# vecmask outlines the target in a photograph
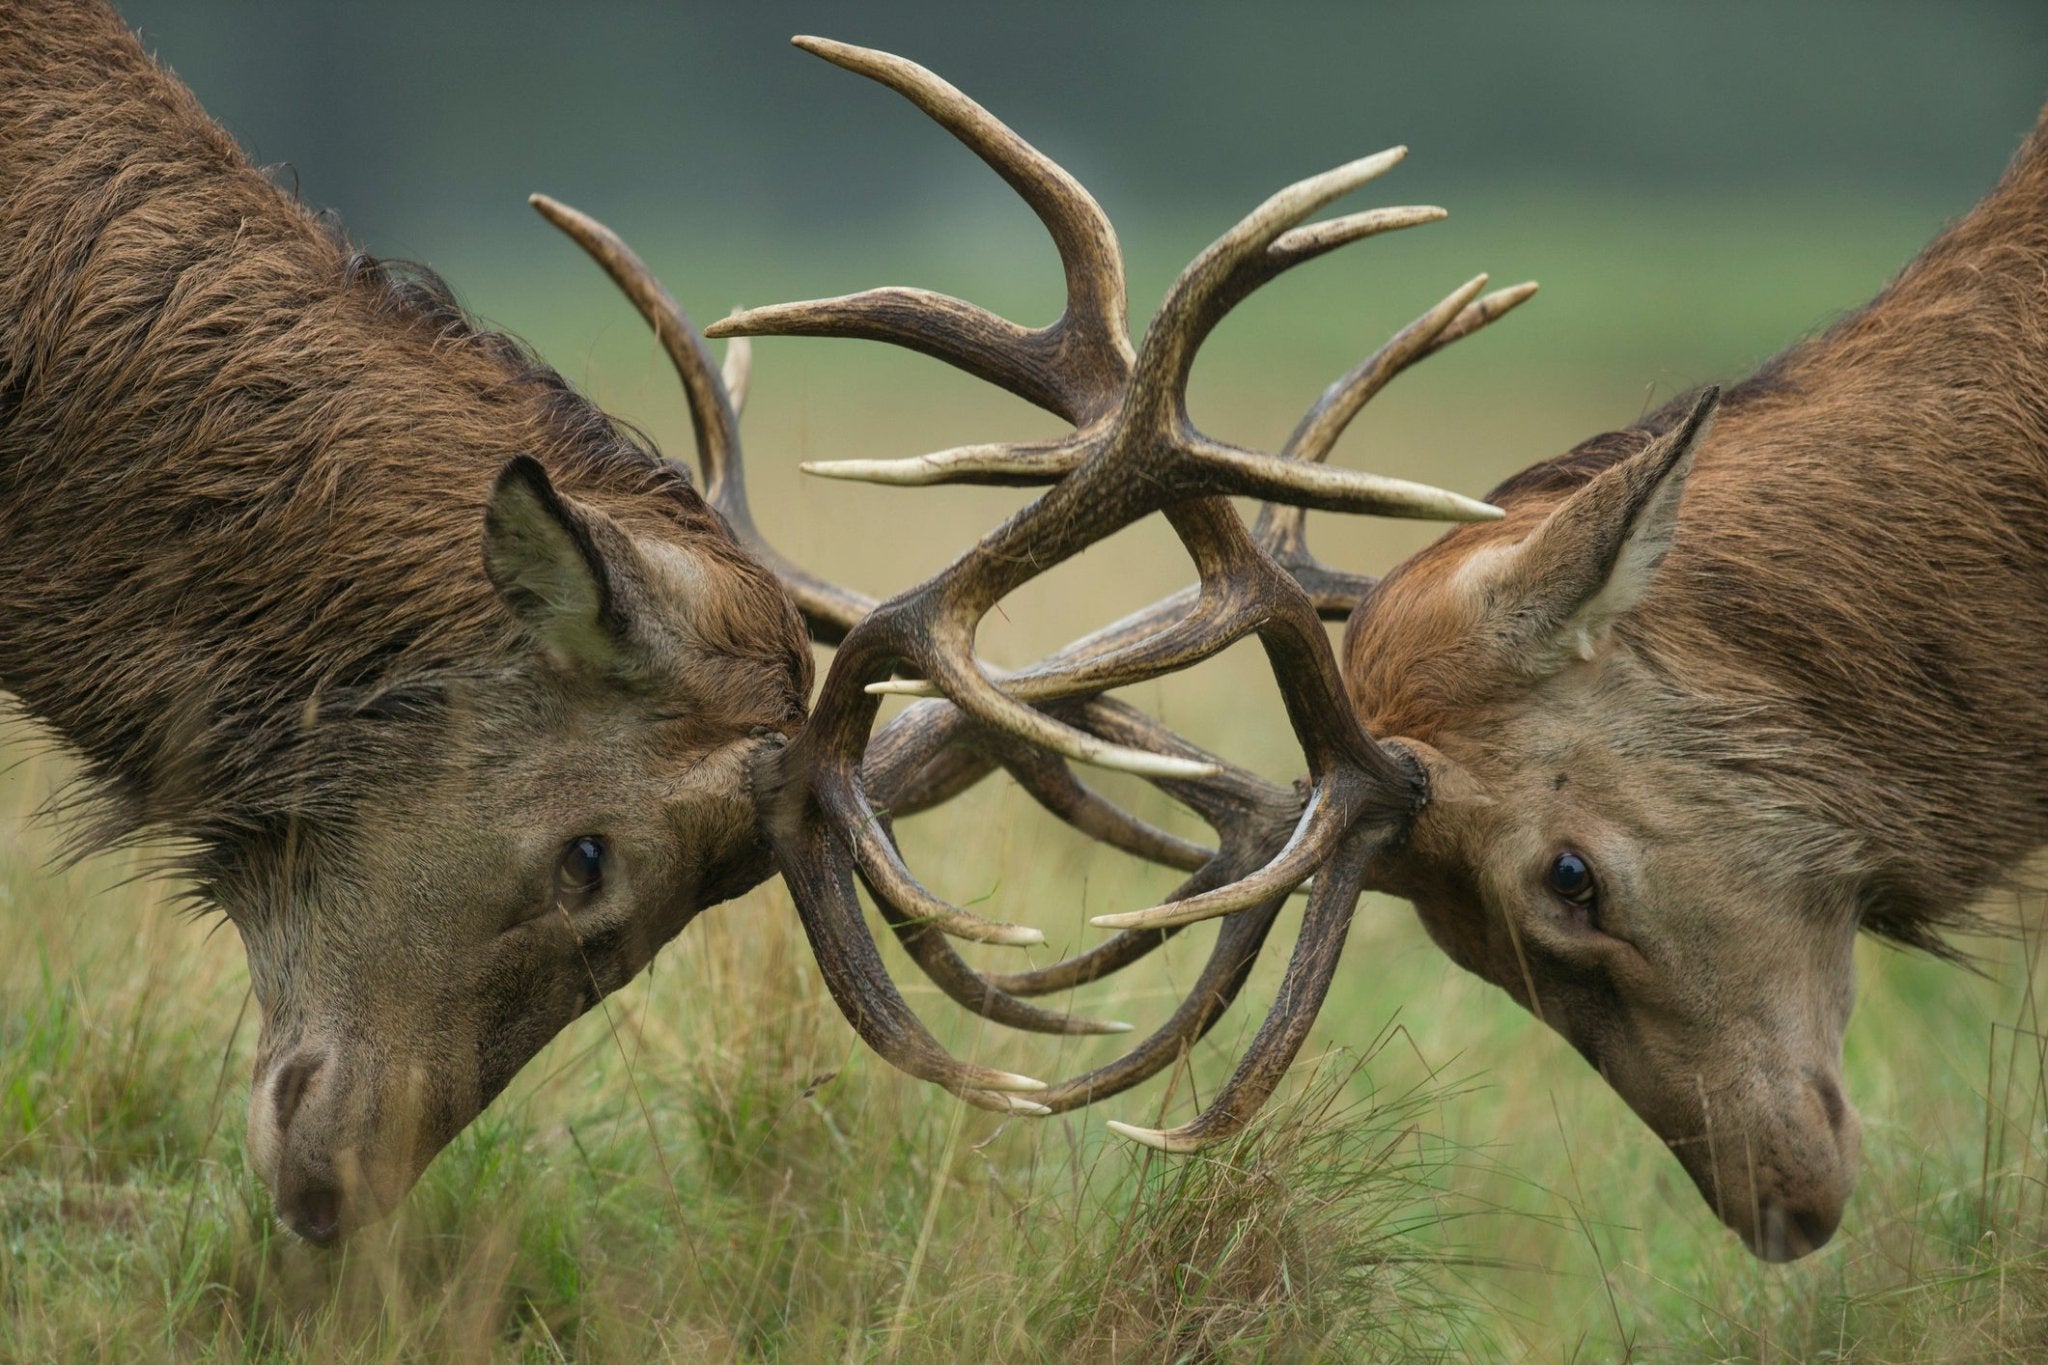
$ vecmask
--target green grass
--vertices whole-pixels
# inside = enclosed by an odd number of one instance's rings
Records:
[[[280,1234],[243,1156],[241,1128],[255,1024],[233,931],[185,917],[133,856],[59,865],[61,831],[28,818],[65,773],[22,725],[0,742],[0,1359],[693,1360],[2039,1359],[2048,1348],[2048,1096],[2039,1041],[2039,900],[1989,907],[2028,935],[1980,943],[1982,975],[1865,946],[1846,1067],[1866,1124],[1866,1173],[1835,1243],[1794,1267],[1759,1266],[1711,1217],[1674,1161],[1566,1045],[1433,949],[1403,905],[1367,899],[1335,988],[1292,1084],[1258,1130],[1224,1150],[1182,1160],[1147,1155],[1106,1134],[1102,1120],[1183,1118],[1226,1074],[1276,984],[1278,961],[1260,965],[1242,1004],[1177,1074],[1075,1116],[1003,1123],[893,1072],[861,1050],[825,995],[780,887],[768,886],[696,922],[645,976],[563,1034],[433,1166],[396,1219],[330,1255]],[[1872,290],[1932,226],[1913,212],[1736,214],[1648,205],[1619,226],[1524,199],[1479,226],[1530,259],[1482,262],[1544,278],[1555,296],[1397,385],[1346,444],[1345,460],[1478,492],[1509,469],[1638,412],[1644,394],[1730,373]],[[876,591],[928,574],[1023,496],[1013,491],[890,491],[799,483],[796,458],[899,453],[1044,428],[1043,420],[920,359],[842,345],[789,343],[758,352],[749,473],[763,522],[794,557]],[[1197,415],[1239,439],[1270,441],[1358,350],[1465,274],[1455,239],[1277,295],[1225,330],[1198,379]],[[1047,930],[1048,949],[983,951],[1003,964],[1094,942],[1087,915],[1151,902],[1171,879],[1088,847],[994,781],[952,809],[904,823],[907,856],[942,892]],[[562,246],[536,274],[439,261],[597,394],[678,450],[688,448],[667,377],[636,322]],[[1185,558],[1158,526],[1124,534],[1017,595],[983,633],[990,656],[1015,663],[1185,581]],[[677,290],[694,303],[916,278],[1033,314],[1031,286],[939,250],[921,259],[710,259]],[[1257,651],[1239,650],[1134,698],[1203,741],[1280,778],[1299,764]],[[1067,1074],[1106,1058],[1115,1040],[1051,1040],[981,1028],[904,970],[905,992],[954,1050],[1037,1074]],[[1081,994],[1079,1008],[1155,1025],[1194,973],[1208,935],[1193,930],[1143,966]],[[1371,567],[1413,549],[1430,529],[1315,519],[1318,546],[1334,560]],[[1141,299],[1164,287],[1164,252],[1133,269]]]

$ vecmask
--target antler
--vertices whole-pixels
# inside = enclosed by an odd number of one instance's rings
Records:
[[[1113,230],[1097,204],[1069,175],[944,81],[900,57],[803,37],[797,45],[902,92],[1003,176],[1045,222],[1066,269],[1068,307],[1051,326],[1029,330],[955,298],[902,288],[756,310],[715,323],[706,335],[852,335],[910,346],[979,376],[1071,421],[1075,431],[1059,441],[967,447],[910,460],[805,466],[816,473],[902,483],[987,482],[1054,486],[924,585],[859,615],[860,600],[791,568],[761,543],[744,511],[730,403],[699,393],[716,374],[675,304],[617,238],[574,211],[535,201],[598,258],[656,326],[689,391],[712,498],[740,534],[789,580],[816,632],[838,630],[841,641],[809,726],[756,772],[765,825],[833,994],[862,1037],[895,1064],[992,1108],[1031,1112],[1068,1108],[1125,1088],[1173,1061],[1230,1003],[1287,895],[1315,874],[1302,932],[1275,1006],[1231,1081],[1195,1122],[1171,1133],[1118,1129],[1175,1149],[1236,1131],[1266,1097],[1297,1050],[1328,987],[1367,862],[1403,829],[1422,797],[1420,772],[1364,735],[1348,706],[1320,617],[1348,611],[1370,582],[1317,565],[1302,543],[1301,508],[1467,519],[1499,514],[1458,494],[1320,464],[1346,423],[1395,373],[1520,303],[1531,285],[1479,298],[1483,277],[1459,289],[1329,389],[1278,456],[1228,446],[1197,431],[1185,417],[1185,382],[1200,344],[1231,307],[1282,271],[1351,241],[1442,217],[1440,209],[1382,209],[1299,228],[1314,211],[1392,167],[1397,148],[1281,190],[1184,270],[1137,349],[1125,334],[1123,269]],[[984,978],[960,960],[936,930],[1021,943],[1032,931],[984,922],[925,891],[895,852],[890,816],[947,798],[999,764],[1070,824],[1143,856],[1195,871],[1170,903],[1112,920],[1130,927],[1098,948],[1039,971]],[[1142,955],[1187,921],[1230,914],[1197,987],[1168,1023],[1118,1061],[1056,1088],[957,1061],[931,1040],[889,981],[861,919],[853,880],[863,881],[919,965],[956,999],[1002,1022],[1074,1032],[1117,1027],[1050,1014],[1018,999],[1094,979]],[[1155,511],[1164,513],[1194,560],[1200,583],[1021,672],[991,678],[973,656],[976,625],[1002,596],[1093,543]],[[1310,769],[1305,798],[1226,765],[1101,692],[1193,665],[1251,633],[1266,647]],[[1135,819],[1079,784],[1067,760],[1137,772],[1198,811],[1219,835],[1213,853]],[[944,697],[911,709],[869,741],[880,695],[897,691]],[[1224,499],[1233,494],[1269,499],[1254,538]]]

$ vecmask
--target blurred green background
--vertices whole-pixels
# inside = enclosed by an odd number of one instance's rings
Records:
[[[1863,300],[1989,186],[2048,98],[2048,4],[2008,3],[1511,3],[530,5],[131,0],[122,11],[248,149],[374,252],[435,267],[476,313],[523,336],[600,401],[683,454],[688,424],[658,348],[605,279],[523,203],[541,189],[603,218],[634,242],[700,322],[733,307],[901,282],[948,290],[1035,324],[1057,313],[1059,272],[1041,231],[998,180],[898,98],[785,45],[799,31],[891,49],[931,65],[1070,168],[1110,210],[1129,256],[1135,323],[1198,250],[1279,185],[1398,141],[1411,160],[1349,203],[1443,203],[1449,221],[1359,245],[1262,290],[1211,339],[1194,379],[1193,414],[1219,436],[1271,447],[1328,380],[1471,273],[1544,284],[1530,306],[1402,379],[1360,419],[1335,458],[1472,492],[1708,379],[1729,379]],[[1099,1121],[1186,1116],[1187,1085],[1156,1082],[1090,1114],[1007,1129],[867,1060],[822,997],[778,887],[698,921],[643,979],[570,1030],[436,1167],[368,1278],[374,1335],[355,1338],[327,1263],[273,1243],[237,1144],[249,1031],[229,1024],[245,986],[233,938],[182,921],[124,857],[51,872],[57,830],[28,818],[65,772],[37,755],[0,773],[0,1305],[15,1307],[0,1353],[175,1339],[187,1355],[346,1340],[359,1359],[428,1354],[475,1309],[508,1353],[633,1357],[642,1329],[681,1355],[1013,1356],[1045,1341],[1046,1247],[1016,1251],[1016,1228],[1084,1224],[1139,1166]],[[1789,1272],[1755,1266],[1716,1225],[1670,1157],[1565,1046],[1432,948],[1404,908],[1368,899],[1310,1052],[1374,1053],[1353,1098],[1409,1094],[1415,1153],[1455,1153],[1401,1228],[1450,1216],[1458,1290],[1485,1308],[1445,1353],[1610,1359],[1661,1341],[1681,1357],[1831,1350],[1864,1358],[1973,1358],[1982,1321],[2028,1311],[2048,1351],[2048,1243],[1997,1262],[1992,1306],[1937,1297],[1992,1273],[1968,1258],[2000,1217],[2004,1171],[2040,1224],[2040,1058],[1993,1022],[2033,1028],[2034,943],[1982,943],[1984,976],[1869,948],[1847,1063],[1865,1118],[1870,1171],[1834,1247]],[[797,459],[891,455],[1054,430],[1045,416],[920,357],[836,341],[760,342],[746,428],[756,514],[793,557],[877,594],[898,591],[944,562],[1025,496],[1016,490],[880,490],[800,479]],[[904,825],[910,862],[953,898],[1043,927],[1057,950],[1096,942],[1086,915],[1148,903],[1173,880],[1095,852],[993,781],[962,805]],[[1143,526],[1027,587],[983,628],[985,652],[1013,664],[1188,580],[1185,558],[1159,526]],[[1258,652],[1242,649],[1133,698],[1231,756],[1287,779],[1300,767]],[[1107,1046],[997,1037],[911,981],[905,990],[951,1045],[1023,1071],[1071,1073]],[[1155,1025],[1196,968],[1206,928],[1077,1004]],[[1328,559],[1377,570],[1424,542],[1435,528],[1315,517],[1310,532]],[[1192,1067],[1200,1091],[1224,1076],[1277,979],[1268,962]],[[1345,1323],[1331,1355],[1400,1354]],[[41,753],[22,726],[10,754]]]

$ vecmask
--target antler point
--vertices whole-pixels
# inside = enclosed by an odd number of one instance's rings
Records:
[[[1199,1145],[1177,1136],[1175,1131],[1147,1128],[1112,1120],[1107,1122],[1107,1127],[1114,1133],[1160,1151],[1172,1154],[1184,1153],[1194,1150]]]

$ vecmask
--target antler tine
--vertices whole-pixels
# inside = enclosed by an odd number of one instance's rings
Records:
[[[1291,434],[1281,453],[1290,458],[1318,464],[1325,460],[1339,435],[1374,396],[1391,380],[1432,348],[1433,343],[1478,297],[1489,279],[1482,273],[1451,292],[1444,299],[1402,329],[1358,365],[1328,387]]]
[[[885,920],[919,968],[958,1004],[983,1017],[1021,1030],[1064,1035],[1115,1034],[1133,1031],[1130,1024],[1044,1010],[1001,989],[966,963],[949,944],[942,926],[915,918],[898,908],[893,898],[868,881],[869,890]]]
[[[1272,1007],[1232,1076],[1210,1104],[1190,1123],[1165,1131],[1112,1122],[1108,1125],[1115,1132],[1166,1152],[1188,1152],[1240,1132],[1274,1091],[1305,1040],[1331,984],[1348,932],[1352,910],[1361,889],[1366,867],[1380,846],[1374,837],[1354,835],[1317,875],[1293,954]],[[1034,1101],[1056,1111],[1068,1106],[1070,1083],[1060,1083],[1034,1095]]]
[[[1123,743],[1186,753],[1214,760],[1220,769],[1216,776],[1195,781],[1163,781],[1155,784],[1164,792],[1199,815],[1218,834],[1219,846],[1198,869],[1203,875],[1182,886],[1176,894],[1190,897],[1264,864],[1285,845],[1299,817],[1302,799],[1297,792],[1217,759],[1141,711],[1115,698],[1097,697],[1079,703],[1082,722],[1094,732]],[[1161,928],[1120,932],[1087,950],[1049,966],[987,977],[992,986],[1023,997],[1065,990],[1100,979],[1146,956],[1179,930],[1177,924]]]
[[[1065,650],[1031,667],[1001,675],[1002,692],[1019,701],[1039,704],[1079,696],[1092,696],[1187,668],[1221,652],[1264,624],[1270,615],[1270,598],[1286,571],[1270,560],[1254,556],[1218,558],[1211,556],[1205,541],[1190,541],[1201,579],[1189,610],[1163,625],[1120,646],[1099,639],[1091,649]],[[936,695],[927,682],[900,678],[872,683],[868,690],[878,695]],[[1175,594],[1168,602],[1185,600],[1185,594]],[[1157,613],[1141,613],[1148,621]]]
[[[1169,833],[1133,815],[1109,801],[1076,778],[1068,765],[1057,757],[1017,745],[1000,759],[1002,766],[1038,804],[1086,836],[1146,860],[1190,872],[1210,861],[1215,851]]]
[[[873,802],[894,818],[922,811],[951,798],[999,767],[1006,770],[1043,808],[1083,833],[1145,859],[1189,872],[1205,864],[1215,851],[1172,835],[1126,812],[1080,782],[1061,759],[983,729],[948,702],[927,700],[907,710],[875,732],[862,764],[862,781]],[[1209,759],[1227,770],[1229,765],[1191,748],[1184,752]],[[1134,747],[1162,748],[1142,741]],[[1090,730],[1101,737],[1100,727],[1089,725]]]
[[[1059,759],[985,732],[947,702],[921,702],[877,733],[862,766],[862,779],[878,809],[899,813],[945,800],[998,765],[1008,768],[1039,802],[1082,832],[1154,861],[1203,873],[1181,889],[1192,896],[1263,860],[1284,841],[1298,802],[1287,789],[1218,760],[1124,703],[1093,698],[1079,706],[1084,725],[1097,734],[1213,762],[1222,769],[1216,777],[1195,782],[1161,781],[1160,787],[1202,815],[1220,834],[1224,851],[1204,849],[1139,820],[1085,788]],[[1016,974],[979,974],[944,942],[946,905],[931,919],[920,919],[900,908],[907,897],[863,874],[871,896],[915,963],[956,1003],[996,1022],[1032,1031],[1073,1034],[1126,1032],[1130,1025],[1038,1010],[1017,996],[1048,994],[1098,979],[1152,951],[1175,930],[1122,934],[1059,963]],[[900,869],[894,848],[885,837],[871,853],[855,847],[856,864],[875,856]],[[866,824],[889,829],[880,815]],[[917,896],[923,890],[902,872]]]
[[[902,94],[984,161],[1027,202],[1051,235],[1065,271],[1068,303],[1060,318],[1042,329],[1027,329],[962,300],[921,290],[885,288],[856,295],[757,309],[716,323],[706,334],[849,336],[902,344],[961,368],[1082,426],[1113,405],[1133,359],[1126,328],[1126,291],[1121,252],[1106,213],[1077,181],[968,96],[921,65],[895,55],[814,37],[797,36],[793,45]]]
[[[1324,461],[1349,423],[1380,390],[1411,365],[1495,321],[1537,293],[1537,284],[1526,282],[1474,298],[1486,279],[1483,275],[1453,291],[1330,386],[1299,422],[1281,451],[1284,457],[1316,463]],[[1305,535],[1306,508],[1270,502],[1263,504],[1254,527],[1254,539],[1308,591],[1325,619],[1346,619],[1375,583],[1372,578],[1329,568],[1309,553]]]
[[[630,300],[652,328],[683,385],[691,412],[707,499],[726,493],[729,484],[738,488],[739,507],[745,508],[743,481],[734,479],[732,465],[739,456],[737,411],[718,368],[698,341],[696,331],[680,306],[644,262],[616,233],[594,218],[547,195],[531,194],[528,203],[591,256]]]
[[[1191,871],[1207,869],[1206,878],[1183,886],[1179,893],[1189,897],[1263,863],[1283,846],[1298,816],[1300,798],[1289,789],[1223,762],[1129,705],[1106,697],[1077,702],[1079,719],[1090,731],[1119,743],[1159,749],[1214,763],[1220,771],[1213,777],[1190,781],[1162,780],[1155,785],[1203,817],[1227,845],[1245,850],[1232,856],[1189,843],[1136,819],[1083,787],[1057,758],[978,732],[964,715],[943,702],[921,703],[878,732],[863,772],[874,800],[897,813],[927,800],[926,772],[938,767],[937,790],[958,791],[956,771],[982,776],[983,766],[954,768],[971,741],[1014,774],[1034,798],[1082,832],[1150,860]],[[972,1010],[989,992],[1015,996],[1046,995],[1095,981],[1144,957],[1178,929],[1121,933],[1061,962],[1020,972],[977,975],[951,995]],[[1067,790],[1052,796],[1027,774]],[[1083,814],[1066,808],[1067,799],[1090,803]],[[943,765],[925,756],[946,755]]]
[[[749,352],[728,353],[729,376],[720,373],[683,310],[644,262],[616,233],[594,218],[543,194],[529,196],[532,206],[586,251],[607,273],[651,326],[683,385],[695,433],[707,501],[723,516],[738,538],[784,583],[808,624],[814,640],[835,644],[874,606],[874,600],[810,574],[782,556],[762,536],[748,507],[734,393],[743,398],[750,367]]]
[[[873,734],[862,762],[862,784],[876,805],[898,818],[940,805],[972,787],[1000,766],[977,741],[981,731],[969,717],[943,700],[913,704]]]
[[[1135,1047],[1108,1064],[1033,1094],[1033,1101],[1053,1112],[1063,1112],[1106,1098],[1137,1085],[1179,1059],[1214,1026],[1242,989],[1285,899],[1277,897],[1225,920],[1200,975],[1166,1022]]]
[[[1005,1094],[1043,1090],[1045,1084],[1024,1076],[961,1062],[937,1044],[896,990],[866,928],[853,887],[852,857],[831,824],[807,819],[775,819],[771,809],[771,841],[820,969],[836,1002],[864,1042],[897,1068],[940,1085],[984,1107],[1013,1108],[1007,1101],[990,1101],[987,1093]]]
[[[878,902],[910,923],[935,928],[945,933],[978,942],[1015,946],[1031,946],[1044,942],[1043,932],[1031,927],[990,921],[954,906],[926,890],[902,862],[889,831],[887,817],[860,797],[860,823],[851,835],[857,867]]]
[[[1126,1032],[1130,1027],[1039,1011],[1016,996],[1045,994],[1083,984],[1137,960],[1161,944],[1172,931],[1122,934],[1097,948],[1033,971],[1011,975],[983,975],[964,962],[932,927],[900,912],[871,884],[878,906],[918,965],[956,1002],[986,1018],[1039,1032]],[[1176,894],[1189,898],[1220,887],[1270,859],[1287,839],[1299,802],[1293,793],[1248,772],[1225,765],[1217,777],[1189,783],[1161,782],[1160,786],[1202,816],[1219,834],[1219,850],[1201,854],[1197,870]],[[1079,707],[1081,721],[1094,731],[1128,743],[1155,742],[1172,751],[1211,760],[1211,756],[1135,709],[1108,699],[1094,699]],[[1007,750],[1006,763],[1030,753],[993,736],[990,742]],[[1236,962],[1236,951],[1225,941],[1218,962]],[[1064,764],[1040,753],[1035,759],[1064,773]],[[1148,1056],[1161,1045],[1156,1037],[1140,1049]]]
[[[904,459],[855,459],[803,462],[799,467],[806,473],[825,478],[899,486],[920,486],[961,483],[994,486],[1039,486],[1057,481],[1078,466],[1083,453],[1070,439],[1051,442],[983,443],[942,450]]]
[[[800,466],[805,472],[824,477],[901,486],[965,483],[1005,486],[1030,486],[1053,482],[1076,468],[1084,452],[1070,441],[978,444],[943,450],[906,459],[810,461]],[[1436,222],[1447,216],[1443,209],[1430,206],[1403,206],[1370,210],[1284,233],[1266,248],[1273,275],[1344,245],[1381,233]]]

